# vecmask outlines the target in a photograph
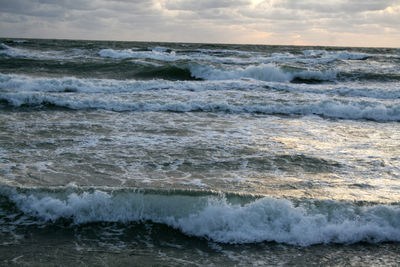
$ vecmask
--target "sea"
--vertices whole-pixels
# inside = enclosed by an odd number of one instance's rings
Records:
[[[63,40],[0,38],[0,266],[315,266],[400,266],[400,48],[324,47]]]

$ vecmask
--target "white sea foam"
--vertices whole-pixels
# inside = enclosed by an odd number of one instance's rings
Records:
[[[10,57],[27,57],[29,53],[25,50],[16,48],[13,48],[2,43],[1,42],[0,47],[2,48],[0,51],[0,55],[4,55]]]
[[[133,59],[132,58],[131,62],[141,65],[148,66],[161,67],[164,65],[160,64],[157,63],[144,60],[136,59],[137,60]]]
[[[21,48],[11,47],[1,43],[0,46],[3,49],[0,49],[0,55],[4,55],[8,57],[17,58],[40,59],[69,59],[73,58],[88,57],[84,54],[84,50],[79,49],[75,49],[66,53],[63,51],[41,51]]]
[[[199,51],[205,54],[219,54],[217,53],[232,54],[241,56],[243,57],[235,57],[232,63],[237,63],[244,62],[256,64],[267,63],[274,63],[297,62],[314,64],[323,63],[329,63],[338,60],[356,60],[367,59],[368,57],[375,56],[374,54],[370,54],[357,52],[349,52],[345,50],[337,51],[315,50],[306,50],[302,51],[302,55],[294,54],[287,52],[282,52],[272,53],[270,56],[260,52],[253,52],[234,50],[221,50],[199,49]],[[219,57],[205,57],[209,60],[213,62],[218,62]]]
[[[206,184],[202,183],[201,179],[193,179],[188,182],[182,182],[182,184],[191,185],[193,185],[200,188],[205,188],[210,187]]]
[[[299,104],[295,102],[282,104],[278,103],[254,104],[229,104],[225,102],[180,101],[173,100],[165,102],[163,101],[134,101],[113,95],[108,97],[94,97],[78,95],[73,96],[62,94],[47,94],[31,92],[23,92],[19,93],[0,93],[0,100],[5,101],[11,106],[18,107],[25,105],[39,106],[48,104],[72,109],[101,109],[115,111],[132,111],[141,112],[156,111],[189,112],[197,111],[208,112],[247,113],[276,114],[295,115],[319,115],[331,118],[352,119],[366,119],[378,121],[400,121],[400,103],[368,102],[364,100],[358,101],[342,101],[333,99],[329,100],[317,100],[306,103]]]
[[[66,91],[82,93],[118,93],[165,89],[197,91],[212,90],[239,90],[259,88],[265,84],[263,82],[238,80],[208,81],[184,81],[152,80],[147,81],[135,80],[94,79],[90,79],[70,77],[56,78],[33,77],[22,75],[0,74],[0,90],[5,90],[14,92],[17,91],[54,92],[64,92]]]
[[[8,46],[3,43],[0,43],[0,47],[5,50],[12,48]]]
[[[258,52],[245,51],[229,49],[197,49],[196,51],[207,54],[234,54],[250,56],[251,55],[260,55],[260,53]]]
[[[356,52],[349,52],[345,50],[341,51],[336,51],[316,50],[304,50],[302,54],[308,58],[319,58],[331,60],[356,60],[365,59],[371,56],[372,55],[364,53]]]
[[[20,39],[13,40],[13,43],[25,43],[28,41],[21,39]]]
[[[149,47],[147,51],[136,51],[133,49],[103,49],[98,52],[101,57],[105,57],[119,59],[126,59],[130,58],[135,59],[149,59],[161,61],[172,62],[180,60],[192,60],[220,64],[243,65],[254,65],[276,63],[283,63],[294,62],[308,64],[325,64],[340,60],[344,61],[349,60],[362,60],[376,55],[372,54],[344,51],[308,50],[302,51],[302,54],[294,54],[287,52],[267,54],[259,52],[252,52],[236,50],[198,49],[193,52],[188,53],[183,50],[175,51],[165,47]],[[224,53],[223,57],[219,56]]]
[[[254,62],[245,59],[232,57],[221,57],[213,56],[208,54],[200,53],[180,54],[173,50],[163,47],[148,48],[150,49],[147,51],[135,51],[131,49],[118,50],[110,49],[103,49],[99,51],[99,55],[102,57],[118,59],[147,59],[168,62],[174,62],[180,60],[195,60],[226,64],[248,64]]]
[[[157,52],[167,52],[169,49],[166,47],[156,46],[158,47],[150,48],[147,49]]]
[[[276,83],[270,83],[266,85],[273,89],[277,90],[281,90],[286,92],[301,93],[306,93],[326,95],[348,96],[351,97],[363,97],[375,99],[394,99],[392,100],[400,99],[400,89],[397,83],[369,83],[368,85],[364,84],[355,83],[349,82],[351,83],[329,84],[330,85],[325,84],[320,85],[298,84]]]
[[[296,93],[310,93],[315,94],[373,98],[380,99],[400,99],[400,89],[396,83],[370,83],[367,85],[355,83],[350,83],[313,85],[305,84],[290,84],[286,82],[269,82],[251,79],[221,80],[191,81],[182,81],[152,80],[144,81],[136,80],[95,79],[70,77],[56,78],[32,77],[24,75],[6,74],[0,74],[0,90],[14,91],[57,92],[98,93],[115,93],[136,92],[140,91],[166,89],[195,91],[216,90],[265,90],[265,87],[277,90]],[[272,67],[271,78],[286,78],[287,76],[281,74],[278,68]],[[200,67],[198,71],[194,66],[194,72],[199,71],[197,74],[206,76],[211,70],[205,66],[203,74]],[[278,73],[277,77],[273,77],[273,73]]]
[[[132,58],[133,56],[134,51],[131,50],[133,49],[129,49],[119,50],[117,51],[113,49],[103,49],[99,51],[99,55],[103,57],[114,58],[121,59],[128,58]]]
[[[294,62],[308,64],[327,64],[335,61],[342,60],[359,60],[366,59],[374,55],[370,54],[354,52],[342,51],[336,51],[314,50],[304,50],[301,55],[289,53],[290,52],[273,53],[269,56],[258,55],[249,59],[249,62],[258,63],[283,63]]]
[[[250,243],[268,241],[305,246],[322,243],[344,243],[367,242],[400,241],[400,207],[383,205],[359,206],[349,203],[326,201],[313,204],[315,202],[306,202],[296,206],[288,200],[265,197],[246,204],[233,204],[223,197],[201,196],[193,196],[174,194],[163,195],[149,194],[121,191],[110,193],[99,191],[79,193],[18,193],[14,190],[3,190],[2,195],[6,195],[23,212],[27,215],[33,216],[45,222],[53,222],[59,219],[70,219],[76,224],[95,222],[119,222],[123,223],[149,221],[165,224],[180,230],[185,234],[201,237],[206,237],[218,242],[231,243]]]
[[[105,93],[126,92],[157,89],[161,88],[165,88],[165,84],[172,85],[172,82],[156,80],[148,81],[126,81],[107,79],[80,79],[73,77],[56,78],[32,77],[21,75],[12,75],[0,74],[0,89],[4,89],[12,91],[31,91],[54,92],[62,92],[66,91],[90,93]]]
[[[333,70],[322,71],[304,70],[294,72],[284,71],[282,69],[271,64],[265,64],[249,66],[244,68],[220,69],[209,65],[191,64],[190,69],[191,74],[195,77],[207,80],[229,80],[245,78],[249,78],[264,81],[268,81],[287,82],[293,80],[294,78],[309,79],[319,80],[323,81],[330,80],[335,80],[337,76],[337,72]]]
[[[242,51],[236,51],[233,56],[226,56],[222,57],[214,55],[214,53],[221,53],[226,50],[203,50],[201,49],[196,52],[185,53],[184,51],[177,51],[169,49],[165,47],[155,47],[153,48],[148,48],[148,51],[135,51],[131,49],[116,50],[114,49],[103,49],[98,52],[99,56],[108,58],[121,59],[146,59],[169,62],[174,62],[180,60],[191,60],[204,62],[208,62],[220,64],[231,64],[235,65],[250,64],[258,64],[264,62],[263,58],[249,57],[237,57],[234,55],[250,54],[246,52],[240,53]],[[229,53],[232,51],[227,51],[225,52]]]
[[[185,55],[177,55],[175,51],[167,52],[168,50],[158,47],[157,47],[150,51],[135,51],[131,49],[118,50],[110,49],[103,49],[98,52],[101,57],[105,57],[119,59],[126,59],[130,58],[135,59],[150,59],[170,62],[189,58]]]
[[[279,82],[288,81],[291,79],[291,75],[289,73],[285,73],[278,68],[272,65],[251,66],[244,68],[230,69],[232,70],[222,69],[218,69],[212,66],[196,64],[192,64],[190,67],[191,74],[195,77],[207,80],[228,80],[244,78],[251,78],[259,80],[268,81],[281,81]]]

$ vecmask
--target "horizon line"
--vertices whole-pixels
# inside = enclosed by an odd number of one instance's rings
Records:
[[[236,43],[214,42],[196,42],[174,41],[145,41],[131,40],[109,39],[110,40],[104,39],[87,39],[75,38],[77,39],[69,38],[52,38],[30,37],[4,37],[0,36],[0,39],[17,39],[22,40],[26,39],[33,40],[48,40],[83,41],[107,42],[125,42],[148,43],[166,43],[189,44],[199,44],[222,45],[226,45],[259,46],[279,46],[302,47],[321,47],[344,48],[377,48],[396,49],[400,49],[400,47],[373,46],[354,46],[332,45],[307,45],[285,44],[270,44],[248,43],[249,44],[243,43]]]

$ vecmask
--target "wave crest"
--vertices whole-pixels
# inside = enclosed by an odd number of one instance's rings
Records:
[[[102,98],[95,98],[86,96],[62,94],[57,94],[51,95],[40,93],[20,92],[22,93],[0,93],[0,102],[6,103],[6,105],[16,108],[23,107],[59,107],[77,110],[86,109],[101,109],[121,112],[125,111],[138,112],[211,112],[240,113],[294,115],[319,115],[325,117],[332,118],[361,120],[364,119],[378,121],[400,121],[400,104],[385,104],[377,102],[328,100],[316,101],[309,103],[289,103],[285,104],[277,103],[253,104],[231,104],[224,102],[182,101],[171,101],[167,102],[153,101],[131,101],[112,96],[106,96]]]
[[[156,47],[150,51],[137,51],[134,49],[115,50],[113,49],[104,49],[100,50],[98,54],[102,57],[108,58],[121,59],[128,59],[132,58],[141,59],[151,59],[161,61],[175,61],[189,58],[186,56],[181,56],[177,55],[175,51],[170,51],[170,52],[166,49],[160,47]]]
[[[282,69],[271,64],[263,64],[255,66],[249,66],[245,68],[227,69],[219,69],[212,66],[208,66],[199,64],[192,64],[189,68],[191,73],[194,77],[206,80],[230,80],[247,78],[264,81],[286,82],[295,80],[296,79],[300,79],[304,82],[311,81],[334,81],[337,77],[337,71],[331,70],[324,71],[302,70],[289,72]]]
[[[60,219],[71,220],[73,224],[77,224],[97,222],[117,222],[124,223],[148,221],[165,224],[189,235],[208,238],[218,242],[229,243],[249,243],[271,241],[304,246],[323,243],[342,243],[400,241],[400,207],[396,205],[379,205],[361,206],[348,202],[326,201],[304,201],[297,204],[288,200],[266,197],[250,200],[235,204],[223,195],[202,195],[173,193],[161,194],[155,192],[149,193],[142,193],[137,191],[119,190],[109,192],[96,190],[83,192],[47,192],[31,190],[20,192],[14,189],[2,188],[0,194],[7,197],[17,208],[25,214],[37,218],[45,223],[54,222]]]

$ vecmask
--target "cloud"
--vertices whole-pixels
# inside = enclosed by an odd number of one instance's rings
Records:
[[[173,41],[280,44],[341,45],[380,46],[400,46],[400,0],[306,0],[300,1],[292,0],[127,0],[1,0],[0,5],[0,36],[20,37],[102,39],[152,41]]]
[[[274,2],[274,6],[281,7],[288,9],[303,10],[311,10],[316,12],[327,13],[351,13],[378,10],[382,10],[392,5],[399,1],[393,0],[378,0],[380,1],[372,0],[327,0],[323,1],[313,0],[305,0],[301,1],[293,0],[280,0]]]
[[[173,10],[190,10],[192,11],[208,9],[225,8],[234,8],[242,6],[248,5],[252,2],[249,0],[217,0],[219,1],[211,0],[200,0],[202,1],[196,0],[167,0],[162,2],[162,4],[166,9]]]

